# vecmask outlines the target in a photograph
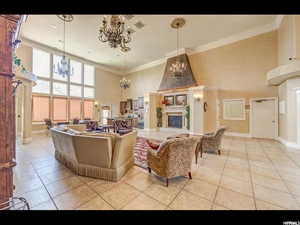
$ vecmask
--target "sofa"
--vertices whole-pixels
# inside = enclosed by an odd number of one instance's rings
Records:
[[[55,158],[78,175],[103,179],[111,181],[118,181],[134,164],[133,151],[136,141],[137,132],[134,131],[122,136],[112,133],[98,133],[76,132],[72,129],[66,128],[61,129],[57,128],[52,128],[51,131],[53,141],[55,149]]]

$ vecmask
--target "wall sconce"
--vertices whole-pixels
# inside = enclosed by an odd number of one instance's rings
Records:
[[[198,94],[194,94],[193,96],[196,101],[200,101],[203,97],[203,94],[201,93],[196,93]]]
[[[94,103],[94,107],[96,107],[97,108],[99,104],[96,100]]]

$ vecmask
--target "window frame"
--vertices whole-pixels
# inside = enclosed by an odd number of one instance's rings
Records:
[[[85,63],[79,60],[72,58],[72,60],[81,63],[81,83],[76,83],[71,81],[70,77],[68,76],[66,81],[57,79],[54,78],[53,63],[54,56],[60,56],[59,54],[46,51],[42,49],[37,48],[33,48],[32,52],[36,50],[43,51],[50,55],[49,60],[49,64],[50,66],[49,71],[50,75],[48,79],[48,77],[37,76],[37,79],[43,80],[49,82],[49,90],[50,88],[49,94],[44,93],[32,92],[32,96],[36,96],[47,97],[49,98],[49,118],[54,122],[54,107],[53,103],[55,98],[62,98],[67,99],[67,121],[70,121],[70,101],[73,99],[81,99],[80,105],[81,103],[80,112],[80,119],[84,119],[84,101],[92,101],[94,106],[96,91],[95,85],[96,81],[96,67],[88,63]],[[94,69],[94,85],[86,85],[84,81],[84,71],[85,65],[92,66]],[[54,83],[62,83],[67,85],[67,91],[66,95],[59,95],[53,93],[53,87]],[[81,96],[70,96],[70,85],[75,85],[81,87]],[[85,87],[93,88],[94,92],[94,98],[88,97],[84,97],[84,91]],[[93,107],[93,118],[95,114],[95,109]],[[40,122],[45,122],[43,121],[31,121],[35,123]],[[32,64],[34,59],[32,54]],[[33,105],[32,107],[32,117],[33,115]],[[68,58],[70,64],[71,58]],[[60,121],[55,121],[56,122],[62,122]],[[33,97],[32,100],[33,102]]]
[[[246,115],[245,104],[245,100],[244,98],[241,98],[237,99],[223,99],[223,120],[246,120]],[[235,102],[239,100],[242,107],[242,114],[244,114],[240,117],[231,117],[225,114],[227,113],[225,111],[226,107],[226,103]]]

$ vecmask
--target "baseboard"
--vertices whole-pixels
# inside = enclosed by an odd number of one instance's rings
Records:
[[[35,134],[46,133],[47,130],[45,129],[41,130],[32,131],[32,134]]]
[[[287,141],[280,137],[277,137],[276,141],[277,140],[281,143],[287,147],[298,149],[300,149],[300,145],[294,142],[291,142]]]
[[[251,135],[249,133],[245,133],[231,132],[225,132],[224,134],[225,136],[229,136],[242,137],[251,138]]]
[[[27,137],[29,138],[22,138],[22,142],[23,144],[27,144],[31,142],[32,141],[32,137]]]

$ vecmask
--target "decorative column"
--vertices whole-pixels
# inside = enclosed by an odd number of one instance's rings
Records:
[[[13,195],[13,167],[16,165],[15,160],[15,144],[16,140],[15,121],[15,101],[13,93],[14,89],[13,84],[12,61],[12,53],[15,43],[15,34],[16,30],[20,24],[19,23],[21,16],[17,15],[0,15],[0,207],[2,208],[6,206],[4,203]]]

